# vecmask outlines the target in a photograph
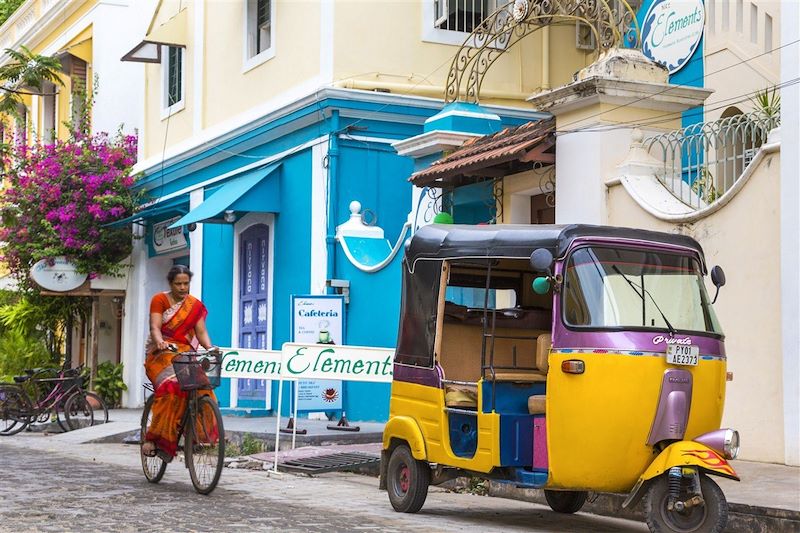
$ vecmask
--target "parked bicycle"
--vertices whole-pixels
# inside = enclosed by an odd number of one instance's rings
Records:
[[[8,383],[0,384],[0,435],[4,436],[13,435],[31,426],[50,423],[55,420],[64,432],[108,421],[108,408],[100,396],[93,392],[84,390],[86,376],[82,367],[70,369],[43,368],[26,370],[24,376],[14,376],[14,384]]]
[[[223,420],[217,403],[212,396],[198,394],[198,390],[211,390],[219,386],[223,356],[218,350],[204,352],[181,352],[172,362],[180,388],[188,393],[187,407],[179,424],[179,449],[183,450],[185,467],[188,468],[192,483],[196,491],[201,494],[210,494],[218,484],[224,464],[225,446]],[[152,420],[152,407],[156,396],[150,395],[146,401],[142,415],[140,435],[140,452],[144,475],[150,483],[159,483],[165,472],[167,464],[161,457],[145,455],[143,451],[144,438]]]

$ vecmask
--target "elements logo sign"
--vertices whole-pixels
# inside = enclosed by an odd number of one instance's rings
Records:
[[[642,53],[652,60],[663,65],[673,74],[683,68],[689,61],[701,40],[704,30],[705,12],[702,0],[655,0],[645,15],[642,31]]]

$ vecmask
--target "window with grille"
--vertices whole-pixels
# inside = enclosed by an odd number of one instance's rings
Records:
[[[167,60],[167,94],[166,92],[167,107],[174,105],[183,99],[183,58],[182,49],[178,47],[168,47]]]
[[[496,9],[497,3],[495,0],[435,0],[435,19],[434,26],[439,29],[446,30],[470,33],[479,25]]]
[[[248,44],[247,57],[251,58],[260,54],[268,50],[272,47],[272,29],[271,24],[273,17],[272,9],[274,3],[270,0],[247,0],[247,40]]]

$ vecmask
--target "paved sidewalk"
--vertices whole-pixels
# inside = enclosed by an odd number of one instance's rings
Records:
[[[737,527],[732,531],[783,531],[800,532],[800,468],[781,465],[734,460],[733,466],[743,481],[737,482],[717,477],[715,479],[723,490],[730,505],[733,523]],[[281,434],[281,457],[297,457],[342,451],[379,451],[377,444],[381,439],[383,423],[357,423],[362,429],[357,433],[332,431],[325,429],[329,422],[301,419],[299,426],[308,430],[308,435],[296,435],[298,450],[290,451],[292,435]],[[49,437],[52,442],[61,442],[73,444],[111,442],[121,442],[124,436],[137,434],[141,414],[141,409],[111,410],[109,423],[63,434],[56,434]],[[274,449],[275,417],[257,417],[223,416],[226,432],[236,442],[246,433],[265,441],[267,451]],[[631,512],[619,509],[624,496],[603,494],[592,504],[587,504],[586,510],[599,514],[641,519],[641,505]],[[502,497],[543,503],[541,491],[514,488],[506,485],[493,484],[490,494]],[[254,456],[259,460],[269,462],[273,460],[272,452]],[[285,427],[285,417],[280,424]]]

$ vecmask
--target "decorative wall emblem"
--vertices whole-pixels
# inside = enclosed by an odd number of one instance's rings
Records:
[[[681,69],[688,63],[701,40],[704,31],[705,15],[703,0],[655,0],[648,10],[642,28],[642,51],[645,56],[658,63],[664,65],[672,75]]]

